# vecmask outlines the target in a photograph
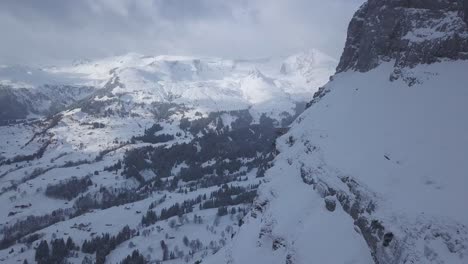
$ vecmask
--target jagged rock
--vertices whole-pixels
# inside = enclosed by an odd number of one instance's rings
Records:
[[[334,198],[330,197],[326,197],[325,200],[325,206],[327,210],[331,212],[335,211],[336,207],[336,202]]]
[[[383,245],[384,247],[388,247],[391,241],[393,240],[394,236],[392,232],[388,232],[390,233],[385,233],[384,237],[383,238]]]
[[[463,3],[463,8],[464,18],[467,24],[468,24],[468,0],[464,0]]]
[[[401,0],[370,0],[357,11],[349,26],[346,45],[337,69],[337,73],[352,70],[365,72],[374,68],[383,62],[395,61],[395,70],[391,77],[391,81],[402,76],[402,69],[406,67],[413,67],[419,64],[428,64],[440,61],[444,59],[468,59],[468,0],[417,0],[413,1]]]
[[[284,263],[289,264],[293,264],[294,262],[294,257],[290,254],[289,253],[286,257],[286,262]]]
[[[284,239],[280,238],[277,238],[273,241],[272,248],[274,251],[280,249],[278,248],[283,248],[285,247],[285,243]]]

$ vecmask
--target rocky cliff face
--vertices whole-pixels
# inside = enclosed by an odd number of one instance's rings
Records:
[[[402,69],[406,67],[413,67],[419,64],[428,64],[448,59],[468,59],[468,0],[368,0],[358,11],[350,23],[346,45],[336,72],[343,72],[349,70],[356,70],[364,73],[374,68],[384,61],[395,61],[395,69],[391,76],[391,81],[405,76]],[[408,79],[410,85],[416,83],[412,77]]]
[[[467,23],[468,23],[468,1],[466,0],[463,1],[463,6],[464,18]]]

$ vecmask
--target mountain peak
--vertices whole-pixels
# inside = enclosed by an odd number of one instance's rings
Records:
[[[253,69],[249,71],[249,76],[253,78],[266,79],[266,77],[258,68],[254,67]]]
[[[280,70],[282,74],[290,74],[294,72],[299,71],[303,73],[308,71],[311,67],[335,67],[336,63],[337,63],[335,59],[328,55],[322,52],[315,49],[311,49],[295,54],[286,58],[286,59],[282,65]]]

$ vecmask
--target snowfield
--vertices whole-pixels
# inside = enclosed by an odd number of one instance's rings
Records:
[[[385,63],[368,73],[346,72],[335,75],[325,88],[328,93],[296,119],[289,133],[280,138],[277,143],[281,154],[275,159],[273,168],[267,171],[268,183],[261,185],[255,207],[257,212],[252,213],[233,241],[206,263],[307,263],[316,258],[322,263],[373,263],[372,254],[382,263],[466,263],[468,244],[468,213],[466,209],[468,178],[468,165],[464,161],[468,155],[468,124],[465,117],[467,110],[466,100],[468,96],[466,71],[468,62],[449,61],[430,65],[421,65],[409,70],[420,80],[420,84],[410,87],[403,81],[389,82],[389,75],[393,69],[392,63]],[[381,229],[384,234],[392,233],[394,237],[389,247],[382,246],[382,236],[373,241],[373,232]],[[327,211],[325,203],[328,199],[337,204],[333,212]]]

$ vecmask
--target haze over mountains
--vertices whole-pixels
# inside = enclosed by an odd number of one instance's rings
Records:
[[[146,56],[134,53],[97,60],[81,60],[64,67],[1,66],[0,71],[0,155],[0,188],[1,222],[0,261],[37,263],[284,263],[368,263],[387,264],[466,263],[468,254],[467,167],[465,160],[468,155],[468,125],[466,121],[468,90],[468,0],[435,0],[419,1],[387,0],[369,0],[358,9],[349,25],[345,48],[339,61],[313,48],[290,56],[243,60],[182,56]]]
[[[278,107],[265,105],[272,102],[290,105],[279,107],[278,113],[293,108],[294,102],[307,100],[323,84],[327,81],[337,63],[334,59],[316,50],[310,50],[290,57],[249,60],[228,60],[216,58],[209,58],[174,56],[147,56],[132,54],[95,61],[77,61],[71,66],[37,69],[24,66],[3,66],[0,70],[0,76],[4,93],[8,95],[10,103],[17,102],[15,107],[10,106],[2,111],[2,119],[26,118],[30,114],[45,114],[53,112],[54,108],[49,109],[54,103],[61,102],[62,107],[91,95],[104,86],[111,93],[120,97],[127,93],[127,99],[137,103],[170,102],[195,104],[207,110],[237,110],[261,104],[268,111]],[[30,102],[31,94],[35,95],[35,102]],[[22,109],[17,113],[10,110],[16,108]]]

